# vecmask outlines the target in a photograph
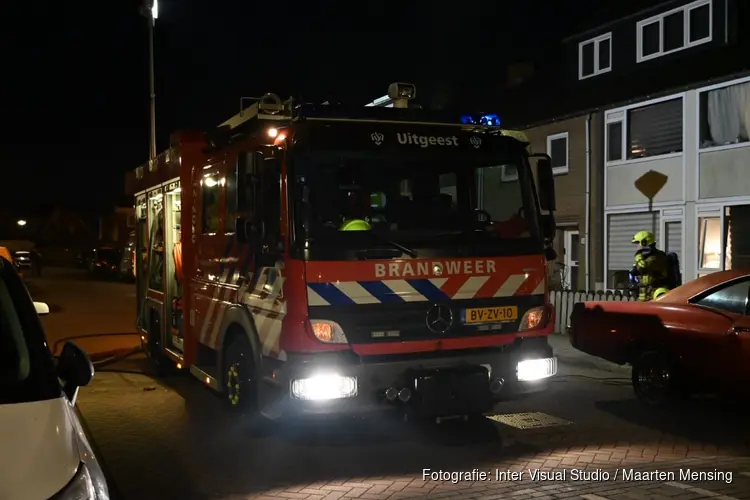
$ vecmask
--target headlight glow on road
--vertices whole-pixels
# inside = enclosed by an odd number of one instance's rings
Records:
[[[293,397],[304,400],[317,401],[321,401],[348,398],[353,397],[357,395],[357,381],[356,377],[350,377],[333,374],[325,374],[302,379],[297,379],[292,381],[291,390]]]
[[[519,381],[533,381],[551,377],[555,375],[557,371],[557,361],[556,357],[552,357],[552,358],[525,360],[518,363],[517,368],[517,377]]]

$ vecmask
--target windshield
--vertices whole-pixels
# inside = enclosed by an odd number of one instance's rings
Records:
[[[43,331],[29,295],[17,275],[5,265],[0,270],[0,404],[10,404],[36,401],[57,398],[61,393],[52,358],[45,341]]]
[[[382,158],[326,157],[313,159],[299,159],[294,166],[295,230],[297,238],[307,242],[306,248],[353,249],[393,248],[395,244],[411,249],[424,249],[418,256],[459,255],[480,255],[505,255],[539,252],[541,247],[535,200],[528,172],[520,162],[485,162],[473,165],[437,159],[396,161]]]

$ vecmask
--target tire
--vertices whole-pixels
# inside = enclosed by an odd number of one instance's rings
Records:
[[[259,415],[258,400],[258,387],[255,379],[253,355],[252,347],[249,340],[244,333],[236,334],[229,340],[223,356],[222,377],[222,385],[225,404],[229,410],[235,413],[256,417]]]
[[[677,402],[685,398],[686,394],[681,384],[677,362],[672,357],[662,351],[654,350],[647,350],[638,354],[632,365],[631,380],[636,397],[643,403],[649,406],[656,407],[666,406]]]

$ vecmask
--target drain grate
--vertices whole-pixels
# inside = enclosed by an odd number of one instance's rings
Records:
[[[540,412],[531,412],[529,413],[518,413],[510,414],[490,415],[486,417],[490,419],[508,426],[520,429],[531,429],[563,426],[573,424],[573,422],[565,419],[560,418]]]

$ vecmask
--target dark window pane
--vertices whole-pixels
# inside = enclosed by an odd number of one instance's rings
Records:
[[[643,26],[641,34],[642,38],[642,56],[646,57],[660,52],[660,25],[658,21],[653,22],[653,23]]]
[[[599,42],[598,66],[598,70],[602,71],[610,68],[611,39],[606,39]]]
[[[567,149],[567,138],[560,138],[550,141],[550,155],[553,168],[564,167],[568,166]]]
[[[710,31],[710,3],[689,11],[689,41],[692,43],[709,37]]]
[[[612,122],[607,125],[607,138],[608,142],[607,157],[607,161],[617,161],[622,159],[622,129],[623,125],[622,122]]]
[[[738,314],[744,314],[746,310],[748,299],[748,292],[750,288],[750,281],[743,281],[723,288],[705,297],[697,302],[698,304],[728,312]]]
[[[683,122],[682,111],[682,99],[675,99],[628,111],[628,159],[639,158],[679,152],[682,151]]]
[[[664,25],[664,47],[663,49],[665,52],[678,49],[684,47],[684,11],[679,11],[665,17],[663,21]]]
[[[582,46],[581,55],[582,72],[581,76],[588,76],[594,73],[594,43],[592,42],[586,44]]]

